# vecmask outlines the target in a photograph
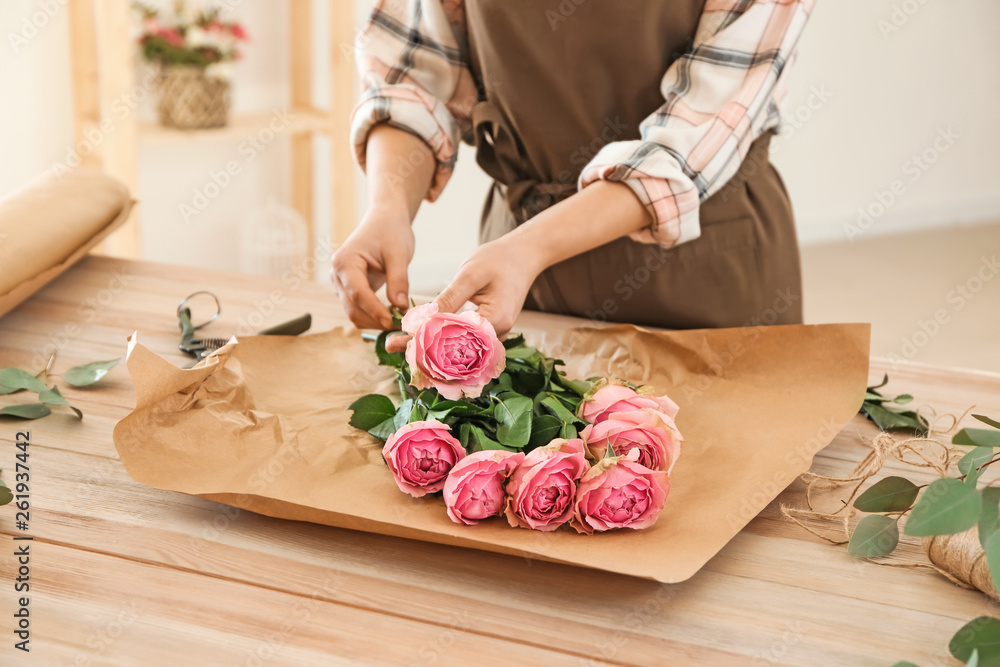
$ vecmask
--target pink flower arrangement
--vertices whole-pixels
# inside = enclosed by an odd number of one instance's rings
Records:
[[[384,331],[376,340],[378,363],[395,368],[402,400],[397,404],[388,396],[370,393],[351,404],[351,424],[385,441],[382,454],[399,490],[416,497],[441,492],[449,519],[467,527],[501,515],[513,527],[549,532],[570,524],[578,533],[593,534],[615,529],[645,529],[656,523],[671,489],[670,476],[679,458],[683,440],[675,422],[679,408],[669,397],[617,380],[602,379],[592,382],[567,379],[558,359],[548,358],[518,335],[501,343],[490,323],[476,312],[442,313],[434,303],[414,307],[398,320],[405,336]]]
[[[458,314],[440,313],[436,304],[430,303],[412,308],[402,319],[402,330],[413,335],[407,344],[405,356],[411,371],[411,384],[418,389],[434,388],[447,399],[478,398],[484,387],[504,370],[506,362],[504,346],[498,339],[490,322],[474,311],[466,311]]]
[[[220,64],[238,60],[241,56],[238,45],[249,40],[248,32],[240,23],[222,20],[217,9],[203,9],[198,3],[181,1],[175,4],[173,13],[162,13],[156,8],[138,3],[134,3],[141,16],[141,33],[138,40],[143,55],[146,60],[166,66],[181,65],[218,69]]]

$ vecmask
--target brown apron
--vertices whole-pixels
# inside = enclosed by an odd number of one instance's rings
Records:
[[[495,181],[483,212],[480,242],[492,241],[545,208],[573,194],[581,170],[607,142],[640,139],[639,123],[663,104],[660,83],[670,63],[690,48],[705,0],[465,0],[470,58],[482,101],[472,109],[472,122],[478,162]],[[701,238],[670,249],[622,238],[548,268],[534,283],[525,307],[589,318],[681,329],[802,322],[799,254],[790,202],[780,177],[768,160],[769,133],[755,142],[736,176],[700,206]]]

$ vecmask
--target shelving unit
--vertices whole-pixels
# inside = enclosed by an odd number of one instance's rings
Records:
[[[240,140],[268,126],[274,111],[232,116],[226,128],[186,131],[139,121],[132,112],[124,118],[112,118],[110,111],[115,103],[135,89],[130,3],[120,0],[69,0],[75,136],[78,147],[96,131],[103,136],[98,150],[80,158],[82,163],[100,168],[123,181],[134,194],[137,190],[138,148],[143,145]],[[317,108],[311,94],[314,59],[311,29],[313,22],[312,0],[286,0],[289,13],[290,73],[289,127],[281,131],[291,139],[291,204],[308,223],[310,249],[317,238],[314,214],[314,161],[313,134],[320,133],[330,135],[332,173],[333,227],[329,232],[334,243],[343,240],[354,226],[356,206],[349,129],[353,95],[339,93],[354,90],[350,50],[342,47],[353,43],[353,2],[329,0],[329,49],[331,100],[330,109]],[[138,213],[134,213],[128,223],[105,242],[105,254],[137,259],[141,253],[141,224]],[[113,129],[102,133],[102,125]]]

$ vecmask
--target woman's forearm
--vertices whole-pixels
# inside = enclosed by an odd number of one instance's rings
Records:
[[[411,133],[383,123],[374,127],[368,137],[366,152],[366,168],[368,188],[368,203],[369,211],[389,210],[395,212],[405,211],[410,222],[414,219],[421,203],[429,190],[436,166],[433,153],[423,140]]]
[[[651,215],[628,186],[615,182],[599,181],[544,211],[511,232],[505,237],[522,249],[530,266],[539,273],[550,266],[649,226],[652,221]]]

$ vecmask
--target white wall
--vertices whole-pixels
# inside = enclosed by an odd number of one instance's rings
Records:
[[[1000,44],[993,34],[1000,23],[1000,6],[990,0],[947,3],[940,0],[820,0],[803,40],[786,106],[789,122],[773,153],[792,194],[803,243],[848,240],[849,233],[881,234],[975,221],[1000,219],[1000,190],[995,187],[1000,136],[995,117],[1000,104]],[[238,269],[240,224],[271,195],[284,199],[289,193],[287,140],[278,139],[261,152],[203,213],[186,225],[178,210],[218,167],[237,156],[238,141],[144,147],[140,153],[140,185],[146,257],[162,261]],[[72,144],[67,12],[59,0],[6,0],[0,4],[0,106],[0,193],[11,191],[66,155]],[[487,183],[468,148],[463,148],[456,174],[440,201],[423,209],[417,221],[418,250],[410,275],[415,290],[438,289],[475,245],[477,221]],[[243,2],[238,12],[253,37],[234,79],[234,111],[268,111],[287,101],[286,17],[282,3]],[[949,127],[957,137],[944,153],[933,149],[936,135]],[[41,27],[15,50],[10,38],[22,35],[34,16]],[[878,192],[891,191],[896,180],[896,199],[878,216]],[[923,172],[908,160],[926,150],[936,161]],[[320,196],[317,208],[328,225],[329,201]],[[359,23],[373,0],[356,0]],[[858,225],[858,208],[870,208],[876,215]],[[318,185],[328,182],[329,166],[321,163]],[[895,18],[899,28],[890,32],[880,22]],[[38,21],[45,7],[55,7],[54,15]],[[315,32],[320,39],[324,21],[316,20]],[[153,118],[148,104],[141,116]],[[317,87],[326,78],[317,72]]]

